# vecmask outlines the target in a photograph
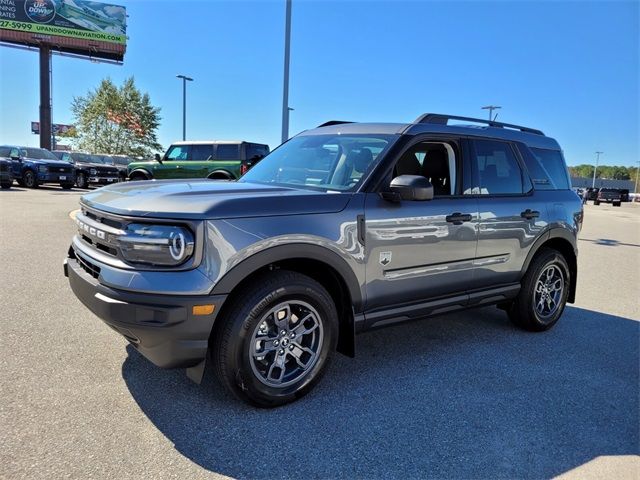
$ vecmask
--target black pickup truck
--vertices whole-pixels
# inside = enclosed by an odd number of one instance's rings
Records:
[[[594,201],[594,205],[598,205],[603,202],[610,203],[617,207],[621,207],[622,195],[620,190],[611,188],[600,188]]]

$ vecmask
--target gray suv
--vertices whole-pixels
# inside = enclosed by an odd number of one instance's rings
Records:
[[[426,114],[409,124],[330,122],[300,134],[281,145],[236,182],[203,180],[136,182],[108,186],[82,196],[76,232],[64,268],[74,293],[89,309],[128,340],[143,355],[159,367],[186,367],[188,376],[199,383],[207,363],[224,386],[237,397],[257,406],[273,407],[304,396],[319,380],[335,350],[353,357],[356,333],[413,319],[479,306],[498,305],[518,327],[539,332],[551,328],[575,297],[577,269],[577,237],[583,219],[582,202],[572,190],[559,143],[536,129],[451,115]]]

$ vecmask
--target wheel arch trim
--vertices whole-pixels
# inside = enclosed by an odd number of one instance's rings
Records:
[[[153,179],[153,175],[147,170],[143,168],[137,168],[133,170],[132,171],[128,176],[129,179],[131,179],[131,176],[137,173],[139,173],[145,175],[149,179]]]

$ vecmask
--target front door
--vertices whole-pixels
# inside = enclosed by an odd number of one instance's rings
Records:
[[[392,203],[383,199],[379,193],[368,193],[365,202],[366,249],[367,253],[366,272],[367,311],[373,311],[384,306],[417,303],[459,293],[463,296],[472,279],[477,242],[478,207],[476,198],[462,195],[463,175],[460,142],[431,140],[420,142],[408,147],[394,167],[389,179],[401,175],[422,175],[429,179],[434,187],[434,199],[426,201],[403,201]]]
[[[153,176],[157,179],[169,179],[186,178],[188,177],[187,168],[189,161],[190,150],[191,146],[186,144],[180,144],[176,145],[172,145],[163,158],[162,163],[153,164]]]

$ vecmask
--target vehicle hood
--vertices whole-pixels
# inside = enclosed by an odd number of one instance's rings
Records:
[[[35,158],[25,157],[24,160],[30,162],[38,164],[53,166],[58,167],[70,166],[71,164],[69,162],[61,160],[39,159]]]
[[[345,208],[352,194],[329,193],[267,185],[204,179],[189,179],[191,180],[138,181],[121,183],[104,187],[82,196],[81,203],[99,210],[121,215],[162,218],[191,219],[214,219],[265,216],[314,214],[339,212]]]

